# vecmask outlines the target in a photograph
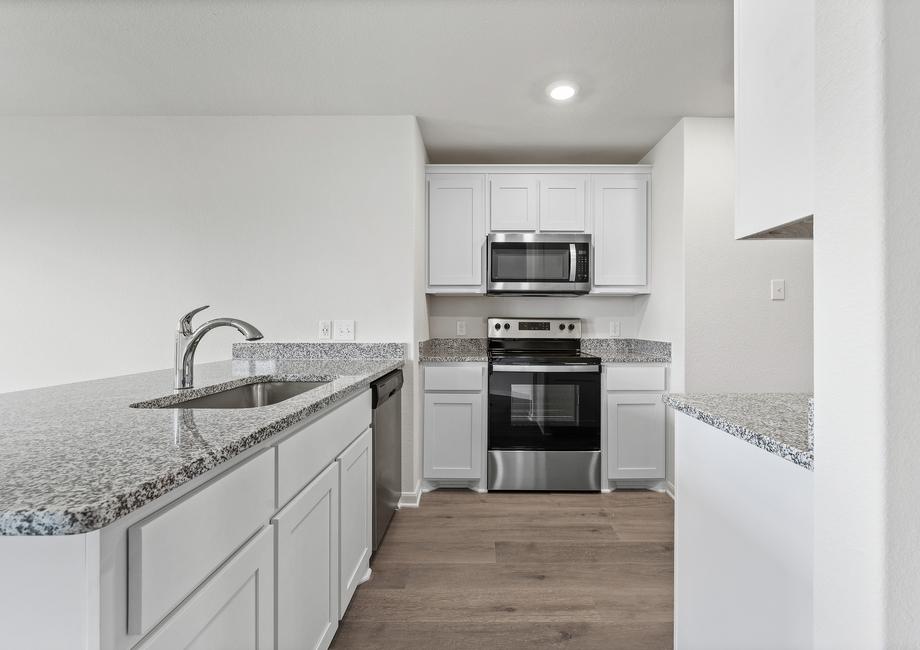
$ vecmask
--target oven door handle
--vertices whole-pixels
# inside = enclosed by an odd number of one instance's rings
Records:
[[[539,373],[600,373],[600,365],[586,364],[552,365],[511,365],[493,364],[492,368],[493,372]]]
[[[569,246],[570,257],[569,274],[569,282],[573,284],[576,280],[577,258],[577,249],[575,244],[571,243]]]

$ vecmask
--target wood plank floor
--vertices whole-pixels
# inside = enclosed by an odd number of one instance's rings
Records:
[[[659,649],[672,647],[673,573],[673,501],[665,494],[642,491],[618,491],[610,494],[502,493],[479,494],[464,490],[440,490],[424,495],[420,508],[399,510],[372,564],[373,578],[359,588],[331,646],[337,650],[384,649],[606,649]]]

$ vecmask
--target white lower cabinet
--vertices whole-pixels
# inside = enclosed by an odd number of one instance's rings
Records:
[[[333,462],[272,519],[275,535],[277,570],[277,649],[282,650],[298,648],[323,649],[329,646],[337,629],[340,609],[339,596],[339,462]]]
[[[274,547],[270,527],[265,527],[248,542],[222,566],[186,601],[136,647],[146,650],[172,650],[179,648],[208,650],[212,649],[269,650],[274,647]]]
[[[605,423],[606,429],[606,454],[607,478],[612,481],[621,480],[660,480],[665,478],[666,450],[666,416],[662,395],[667,387],[667,368],[662,365],[647,364],[637,365],[611,364],[605,367],[606,401]]]
[[[665,475],[665,407],[660,393],[633,394],[629,393],[608,393],[607,400],[608,453],[608,479],[663,479]]]
[[[343,617],[356,588],[368,577],[372,547],[373,481],[372,433],[369,428],[338,457],[337,462],[339,469],[340,536],[339,543],[340,580],[339,584],[340,602],[339,617]]]
[[[424,401],[424,468],[425,478],[444,479],[479,479],[482,475],[484,430],[482,405],[483,399],[481,393],[426,393]]]

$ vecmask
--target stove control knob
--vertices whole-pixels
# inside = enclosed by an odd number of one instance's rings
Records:
[[[561,323],[559,325],[559,330],[564,330],[565,328],[565,324]]]
[[[575,329],[575,325],[573,323],[569,323],[568,325],[568,329],[569,331],[573,331]]]
[[[511,329],[510,328],[510,324],[509,323],[505,323],[504,325],[504,329],[507,330]]]
[[[496,330],[500,330],[501,329],[501,325],[500,323],[496,323],[494,326],[495,331]]]

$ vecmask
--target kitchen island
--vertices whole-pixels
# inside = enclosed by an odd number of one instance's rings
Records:
[[[773,648],[811,648],[812,628],[813,453],[810,430],[811,395],[797,393],[723,394],[665,395],[664,402],[678,412],[675,419],[675,649],[703,649],[752,647]]]
[[[174,371],[160,371],[0,395],[0,565],[7,587],[0,596],[0,615],[10,647],[161,648],[183,646],[194,637],[217,646],[227,639],[252,638],[254,645],[269,647],[286,639],[311,639],[327,646],[356,586],[370,574],[370,382],[404,365],[405,344],[365,344],[344,355],[339,347],[310,359],[294,353],[273,360],[256,355],[197,366],[197,388],[173,392]],[[317,387],[267,407],[220,409],[182,408],[182,401],[265,380],[323,382]]]

